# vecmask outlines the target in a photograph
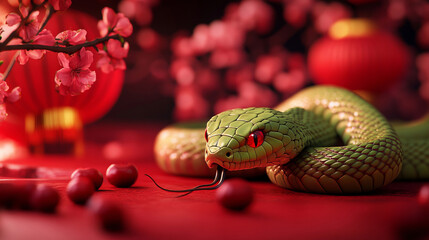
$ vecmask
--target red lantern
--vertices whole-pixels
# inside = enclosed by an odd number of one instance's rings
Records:
[[[36,152],[80,152],[82,145],[82,124],[92,122],[102,117],[115,103],[121,91],[125,71],[119,70],[106,74],[95,68],[98,57],[93,48],[87,48],[94,52],[94,62],[91,68],[96,71],[97,79],[91,89],[77,96],[63,96],[56,92],[54,80],[56,71],[60,69],[56,53],[49,52],[40,60],[31,60],[25,65],[15,64],[7,79],[10,87],[20,86],[22,90],[22,97],[18,102],[7,105],[8,113],[25,120],[25,125],[31,149]],[[54,15],[46,27],[55,35],[65,30],[87,29],[87,39],[91,40],[100,37],[97,27],[97,20],[89,15],[79,12],[69,10],[64,12],[59,12]],[[12,53],[2,53],[0,59],[10,58]],[[5,66],[1,67],[0,72],[4,72]],[[2,65],[7,65],[7,61]]]
[[[385,91],[405,74],[409,65],[410,54],[406,47],[398,38],[391,34],[376,29],[375,25],[368,20],[358,19],[348,19],[336,22],[330,29],[329,35],[319,40],[311,47],[308,57],[308,61],[309,69],[315,83],[341,86],[353,90],[360,90],[372,92],[378,92]]]

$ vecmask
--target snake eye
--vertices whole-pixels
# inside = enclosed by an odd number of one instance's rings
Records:
[[[261,130],[257,130],[257,131],[252,132],[249,136],[247,140],[247,144],[251,147],[255,148],[260,146],[263,143],[264,139],[264,135],[262,131]]]
[[[208,136],[207,129],[205,129],[205,134],[204,132],[206,142],[208,142]]]

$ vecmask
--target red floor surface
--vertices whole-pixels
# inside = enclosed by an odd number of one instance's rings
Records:
[[[163,192],[154,186],[143,174],[148,173],[163,186],[176,189],[187,188],[212,181],[210,179],[178,177],[166,174],[160,171],[155,164],[152,151],[153,141],[160,125],[103,124],[89,127],[86,132],[86,155],[79,158],[61,156],[27,157],[6,161],[10,163],[63,169],[65,177],[77,167],[95,167],[104,173],[110,163],[117,162],[131,162],[137,165],[140,175],[134,187],[126,189],[117,189],[105,181],[97,193],[120,202],[126,210],[128,223],[126,231],[119,233],[107,233],[100,228],[96,220],[84,207],[75,205],[65,196],[66,178],[30,180],[48,183],[60,191],[62,197],[57,214],[44,214],[33,212],[4,210],[0,212],[0,239],[182,239],[315,239],[399,239],[397,222],[407,222],[408,216],[412,219],[416,204],[416,194],[423,183],[415,182],[396,182],[374,193],[355,196],[336,196],[312,194],[295,192],[277,187],[266,180],[250,181],[255,193],[255,202],[244,212],[235,212],[226,210],[215,201],[215,191],[195,192],[183,198],[176,198],[174,193]],[[4,178],[0,181],[17,181]]]

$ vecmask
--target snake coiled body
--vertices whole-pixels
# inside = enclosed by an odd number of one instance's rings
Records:
[[[265,167],[270,180],[278,186],[294,190],[321,193],[338,194],[367,192],[389,184],[400,175],[404,178],[428,178],[428,156],[422,150],[418,161],[403,159],[402,146],[397,134],[388,121],[370,104],[352,92],[340,88],[324,86],[314,86],[301,91],[281,104],[275,109],[261,108],[234,109],[216,115],[208,121],[206,129],[207,142],[204,144],[203,129],[194,129],[198,141],[181,131],[183,137],[180,141],[168,134],[161,132],[155,144],[155,152],[158,164],[166,171],[178,174],[189,175],[186,171],[192,172],[204,166],[203,153],[205,156],[205,163],[210,167],[218,165],[230,171]],[[180,153],[178,147],[166,147],[168,141],[178,142],[192,150]],[[409,146],[417,146],[419,142],[426,147],[428,136],[423,135]],[[197,175],[210,174],[209,169],[205,167],[206,172],[200,171]],[[200,147],[195,148],[196,144],[189,144],[190,140],[197,142]],[[403,164],[405,170],[401,173]],[[188,169],[184,172],[179,169]]]

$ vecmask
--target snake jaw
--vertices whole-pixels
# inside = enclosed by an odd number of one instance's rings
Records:
[[[232,160],[233,155],[231,149],[223,147],[224,148],[212,147],[213,148],[207,147],[206,149],[205,160],[209,168],[212,168],[218,165],[224,168],[226,167],[224,163]]]
[[[218,165],[222,167],[223,167],[222,161],[213,157],[209,158],[206,158],[206,162],[209,168],[213,168],[217,166]]]

